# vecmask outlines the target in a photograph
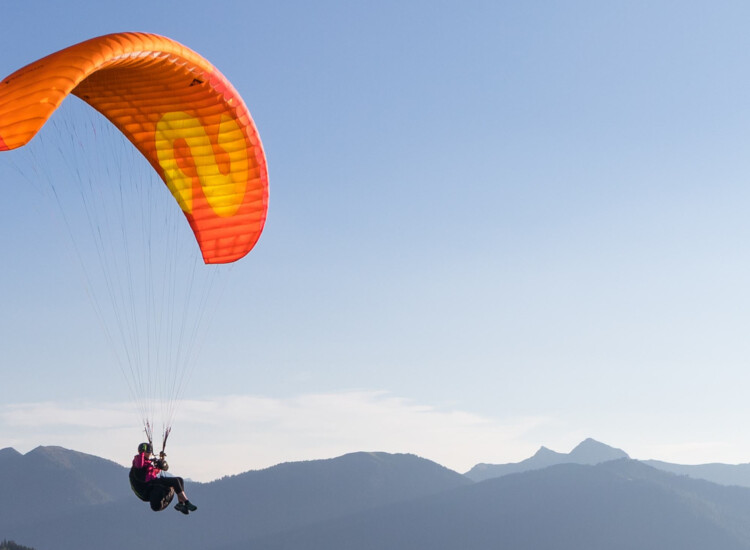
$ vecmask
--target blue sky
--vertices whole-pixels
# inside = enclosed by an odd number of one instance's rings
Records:
[[[188,477],[206,479],[290,460],[328,457],[355,450],[411,451],[463,472],[475,463],[520,461],[542,445],[565,452],[588,436],[622,448],[635,457],[685,462],[747,462],[750,451],[746,430],[750,353],[750,217],[750,38],[745,31],[750,9],[744,2],[480,2],[193,2],[104,2],[4,2],[0,65],[3,75],[67,45],[110,32],[137,30],[162,34],[191,47],[216,65],[243,95],[262,136],[270,169],[271,197],[267,227],[255,250],[232,269],[172,434],[172,463]],[[61,241],[33,189],[23,186],[0,157],[2,251],[0,327],[0,445],[27,451],[37,445],[61,445],[126,463],[141,435],[127,403],[127,392],[87,299],[78,263]],[[226,455],[218,472],[201,463],[199,448],[207,443]]]

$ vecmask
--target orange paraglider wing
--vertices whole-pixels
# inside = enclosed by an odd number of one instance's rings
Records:
[[[220,72],[201,56],[178,43],[157,35],[141,33],[118,33],[92,39],[61,50],[22,68],[0,82],[0,151],[18,148],[29,142],[69,94],[79,97],[101,113],[115,125],[148,160],[166,184],[190,223],[206,263],[227,263],[241,258],[253,248],[263,230],[268,206],[268,179],[266,161],[260,138],[249,112],[239,94]]]

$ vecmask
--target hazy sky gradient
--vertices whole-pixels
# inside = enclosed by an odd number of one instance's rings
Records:
[[[113,2],[3,2],[1,76],[53,51],[94,36],[124,30],[157,32],[183,43],[212,61],[243,95],[262,136],[270,168],[271,196],[268,224],[259,244],[231,273],[172,436],[172,464],[188,477],[203,478],[294,460],[367,449],[412,452],[461,470],[477,463],[522,460],[542,444],[566,452],[587,436],[622,448],[634,456],[686,463],[749,461],[747,388],[750,384],[750,46],[750,5],[744,2],[635,1],[509,2],[488,1],[278,2]],[[0,447],[59,444],[126,463],[140,437],[137,419],[127,421],[127,392],[87,300],[77,264],[60,240],[33,190],[23,186],[0,157],[0,250],[4,259],[0,277]],[[200,463],[197,441],[222,450],[225,471],[206,471]],[[97,417],[96,429],[86,429],[85,416]],[[70,411],[70,423],[60,426],[60,411]]]

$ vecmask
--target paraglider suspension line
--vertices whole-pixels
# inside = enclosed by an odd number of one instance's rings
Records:
[[[153,449],[153,436],[152,438],[153,431],[150,423],[147,419],[144,423],[144,430],[149,444]]]
[[[171,432],[171,426],[169,426],[164,429],[162,448],[161,453],[164,454],[168,437]]]

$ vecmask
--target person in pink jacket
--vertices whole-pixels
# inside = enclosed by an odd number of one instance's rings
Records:
[[[184,514],[197,510],[196,506],[189,501],[184,490],[184,480],[180,477],[160,475],[169,469],[163,452],[157,460],[153,455],[153,450],[150,443],[141,443],[138,447],[138,454],[134,457],[129,474],[129,478],[132,490],[141,500],[150,502],[152,510],[159,511],[166,508],[176,493],[179,502],[174,508]]]

